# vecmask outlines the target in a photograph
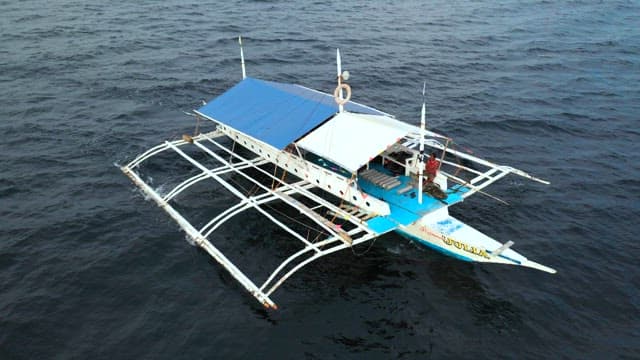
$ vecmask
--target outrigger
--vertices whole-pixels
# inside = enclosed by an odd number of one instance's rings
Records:
[[[352,101],[348,72],[342,72],[339,49],[337,53],[337,87],[331,95],[298,85],[247,78],[240,39],[243,80],[194,112],[198,122],[209,121],[215,124],[215,130],[165,142],[148,150],[121,168],[145,194],[166,211],[198,246],[202,247],[260,302],[267,308],[278,308],[271,296],[289,277],[309,263],[331,253],[359,246],[391,231],[395,231],[419,243],[461,260],[523,266],[551,273],[556,270],[532,261],[511,249],[512,240],[503,244],[450,215],[447,208],[477,193],[496,198],[482,190],[510,173],[544,184],[549,183],[512,167],[492,163],[453,148],[451,138],[426,129],[425,105],[423,101],[420,127],[403,122],[384,112]],[[300,242],[301,246],[258,285],[246,275],[214,245],[216,230],[235,216],[249,209],[256,210]],[[237,202],[197,228],[174,205],[176,198],[197,184],[212,179],[238,198]],[[142,164],[158,154],[172,151],[189,164],[193,174],[167,192],[154,188],[141,176]],[[433,181],[426,182],[424,171],[426,150],[438,154],[440,167]],[[295,209],[306,221],[303,227],[272,207],[277,202]],[[309,226],[316,227],[312,237]]]

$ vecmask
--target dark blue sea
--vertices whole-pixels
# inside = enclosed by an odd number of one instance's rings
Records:
[[[640,242],[640,3],[636,1],[540,1],[536,0],[416,1],[189,1],[1,0],[0,9],[0,359],[636,359],[640,357]],[[267,312],[205,252],[189,243],[177,225],[135,187],[119,168],[149,147],[194,131],[194,119],[185,114],[241,80],[237,35],[243,35],[247,74],[255,78],[300,84],[329,93],[335,87],[335,48],[341,48],[344,69],[350,70],[354,100],[377,107],[407,122],[418,124],[423,80],[427,83],[427,126],[454,137],[459,147],[496,162],[512,165],[552,182],[548,187],[512,175],[487,190],[510,203],[509,207],[479,194],[451,210],[455,216],[501,241],[515,241],[513,248],[531,259],[559,270],[556,275],[516,267],[465,263],[421,247],[396,234],[384,235],[370,248],[330,255],[295,274],[273,297],[281,309]],[[288,238],[263,217],[253,215],[230,222],[211,238],[249,274],[263,275],[263,261],[289,255]],[[232,195],[202,188],[201,192],[181,195],[180,201],[196,213],[203,203],[222,210],[235,200]]]

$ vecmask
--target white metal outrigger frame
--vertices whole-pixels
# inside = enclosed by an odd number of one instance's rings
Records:
[[[271,294],[292,275],[306,265],[323,256],[372,240],[381,234],[370,229],[364,221],[374,214],[354,213],[350,207],[340,207],[309,191],[315,185],[305,180],[289,183],[258,167],[270,162],[261,157],[246,159],[215,140],[226,135],[221,130],[209,132],[179,140],[165,142],[146,151],[121,169],[147,195],[169,214],[196,244],[204,249],[259,301],[267,308],[277,309],[277,305],[270,298]],[[229,260],[209,239],[210,235],[228,220],[247,209],[255,209],[284,230],[303,243],[304,247],[283,261],[270,275],[262,285],[258,286]],[[199,182],[208,179],[214,180],[240,199],[238,203],[223,211],[208,222],[198,230],[179,212],[171,205],[171,201],[178,195]],[[162,196],[141,178],[135,170],[142,163],[152,157],[170,149],[202,172],[187,179]],[[296,231],[276,218],[261,206],[273,201],[281,201],[297,209],[325,232],[330,235],[326,238],[315,242],[306,238]],[[222,176],[226,174],[237,174],[250,182],[263,192],[255,195],[246,195]],[[193,144],[204,153],[222,165],[210,169],[182,151],[180,147]],[[246,169],[255,169],[278,186],[270,187],[243,172]],[[323,209],[334,216],[347,222],[342,227],[325,218],[318,211]],[[228,161],[210,148],[227,153],[230,157]],[[295,198],[294,195],[314,204],[311,208]],[[231,158],[238,162],[230,162]]]
[[[452,162],[444,159],[444,153],[440,161],[444,164],[449,165],[457,171],[463,171],[476,175],[471,180],[465,180],[453,174],[448,173],[444,171],[439,171],[447,178],[454,182],[470,189],[461,195],[464,199],[477,192],[504,203],[504,201],[482,191],[485,188],[502,178],[512,173],[519,176],[544,184],[549,185],[549,181],[538,178],[518,169],[508,166],[495,164],[491,162],[464,153],[451,148],[437,140],[438,138],[446,140],[452,140],[438,134],[428,131],[426,131],[431,138],[423,140],[425,145],[438,150],[448,153],[456,157],[467,160],[477,165],[485,167],[486,171],[481,171]],[[419,147],[421,141],[420,137],[424,135],[410,134],[393,146],[412,151]],[[394,152],[393,148],[386,152]]]

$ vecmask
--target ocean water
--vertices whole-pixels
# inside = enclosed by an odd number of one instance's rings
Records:
[[[0,346],[0,359],[204,359],[417,359],[466,358],[571,359],[638,358],[640,351],[640,282],[638,233],[640,214],[640,4],[636,1],[330,1],[135,1],[0,1]],[[184,114],[241,80],[237,35],[244,35],[248,75],[264,79],[297,83],[327,92],[333,89],[335,47],[342,49],[343,67],[352,73],[353,99],[393,114],[407,122],[418,123],[423,80],[427,82],[428,126],[456,138],[458,146],[493,161],[509,164],[551,181],[550,187],[509,176],[488,190],[509,202],[509,207],[479,195],[451,210],[456,216],[501,241],[514,240],[514,248],[529,258],[559,270],[556,275],[507,266],[464,263],[418,246],[393,233],[377,240],[369,250],[331,255],[296,274],[273,297],[281,309],[268,313],[204,252],[190,245],[175,223],[137,190],[118,168],[151,146],[193,131],[195,121]],[[251,215],[228,224],[212,240],[249,273],[266,272],[265,262],[288,253],[287,239],[263,218]],[[202,194],[183,195],[181,205],[197,212],[202,204],[222,208],[233,196],[203,187]]]

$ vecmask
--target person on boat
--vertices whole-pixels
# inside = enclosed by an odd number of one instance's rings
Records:
[[[426,164],[425,170],[427,177],[427,183],[432,183],[436,176],[440,166],[440,162],[436,159],[436,155],[435,153],[431,153],[428,160]]]

